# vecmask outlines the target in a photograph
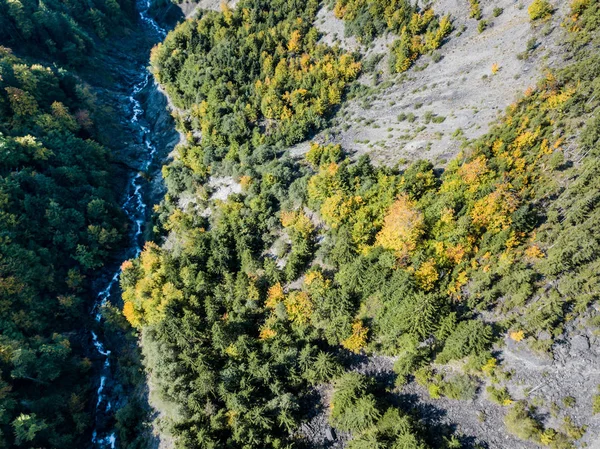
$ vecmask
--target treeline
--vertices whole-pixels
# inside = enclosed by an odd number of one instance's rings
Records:
[[[430,53],[441,46],[452,30],[451,18],[447,15],[441,18],[435,14],[432,7],[419,8],[416,3],[408,0],[335,0],[333,10],[334,14],[345,21],[345,33],[356,37],[362,44],[369,44],[377,37],[389,32],[399,36],[392,45],[390,56],[389,65],[392,72],[404,72],[409,69],[418,57],[423,54]]]
[[[97,142],[95,125],[96,105],[90,89],[67,71],[32,63],[14,56],[9,48],[0,47],[0,230],[0,302],[2,310],[0,321],[0,360],[1,390],[0,447],[45,447],[80,448],[92,422],[88,400],[94,395],[90,384],[91,362],[83,356],[82,337],[76,333],[89,318],[90,280],[109,254],[123,244],[124,221],[113,190],[109,151]]]
[[[506,335],[547,352],[575,316],[598,327],[592,308],[597,292],[596,177],[599,143],[595,76],[600,68],[600,59],[590,43],[596,42],[597,2],[574,2],[569,44],[575,60],[565,69],[549,74],[512,106],[490,132],[470,145],[439,174],[429,162],[419,161],[404,170],[373,166],[366,157],[351,161],[339,146],[312,144],[303,161],[290,159],[283,146],[306,137],[321,121],[301,123],[308,109],[286,104],[297,85],[277,84],[276,93],[291,117],[274,116],[265,98],[274,79],[263,66],[289,70],[295,58],[310,60],[310,53],[292,52],[294,36],[310,36],[313,28],[297,29],[311,16],[295,2],[242,1],[235,11],[212,12],[178,27],[153,54],[154,71],[181,110],[178,124],[189,135],[176,160],[162,170],[169,190],[164,203],[157,209],[164,246],[149,243],[140,258],[123,265],[124,316],[143,333],[146,364],[170,410],[168,424],[180,447],[311,447],[299,429],[321,406],[335,429],[353,434],[350,447],[461,447],[460,439],[437,429],[430,431],[400,407],[386,383],[351,372],[353,353],[393,355],[397,388],[412,379],[426,387],[432,398],[469,399],[485,381],[490,399],[511,408],[506,417],[507,428],[516,435],[556,448],[568,448],[583,430],[544,428],[523,402],[514,403],[502,384],[503,372],[495,350]],[[331,86],[327,69],[317,78],[307,77],[310,65],[285,81],[301,83],[312,108],[319,83]],[[241,192],[217,201],[206,179],[227,174],[240,182]],[[257,51],[244,47],[246,41],[274,48],[279,61]],[[463,370],[453,375],[444,374],[440,367],[452,361]],[[329,393],[315,399],[318,384]],[[308,45],[307,51],[336,52]]]
[[[42,2],[35,0],[0,0],[0,43],[17,48],[30,54],[50,60],[75,66],[83,65],[95,48],[94,39],[104,39],[110,35],[122,30],[123,26],[128,24],[134,15],[135,0],[46,0]]]

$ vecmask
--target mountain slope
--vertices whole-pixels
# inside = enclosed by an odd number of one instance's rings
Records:
[[[147,368],[162,400],[172,408],[164,420],[180,447],[508,447],[571,447],[598,439],[593,390],[598,383],[597,312],[596,168],[598,157],[598,2],[579,0],[570,3],[561,36],[566,62],[554,65],[485,132],[464,146],[440,171],[429,161],[416,161],[403,170],[372,164],[367,157],[353,159],[324,136],[289,155],[289,146],[328,126],[328,119],[348,97],[361,91],[368,103],[370,92],[356,85],[358,55],[346,54],[347,48],[328,47],[312,26],[319,10],[317,3],[245,1],[219,12],[201,12],[197,19],[182,23],[153,53],[154,72],[179,109],[176,116],[188,139],[164,173],[169,193],[158,211],[165,244],[149,243],[140,258],[126,265],[122,278],[125,317],[143,333]],[[429,45],[442,28],[442,18],[399,1],[394,7],[407,13],[385,21],[388,2],[338,2],[334,6],[354,34],[371,29],[370,40],[389,31],[393,57],[410,65],[393,63],[392,69],[418,78],[418,68],[435,50],[451,63],[454,33],[445,45]],[[536,0],[521,12],[531,26],[541,29],[564,13]],[[212,189],[224,180],[239,182],[228,197]],[[502,66],[488,70],[501,81]],[[428,121],[442,123],[432,111]],[[418,123],[406,127],[418,134]],[[359,67],[369,70],[368,58]],[[479,40],[473,31],[465,38]]]

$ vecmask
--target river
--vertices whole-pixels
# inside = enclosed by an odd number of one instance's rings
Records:
[[[152,86],[154,82],[152,75],[148,71],[146,65],[142,65],[139,70],[140,76],[131,86],[131,92],[128,98],[131,124],[139,135],[140,154],[143,158],[138,171],[129,178],[122,206],[123,210],[133,226],[129,241],[129,249],[123,253],[124,260],[137,257],[140,253],[144,244],[144,227],[147,220],[148,200],[143,193],[143,188],[147,181],[142,174],[147,172],[159,154],[159,150],[152,138],[152,131],[144,118],[145,112],[140,95],[142,91]],[[116,410],[106,390],[108,385],[114,385],[115,381],[111,367],[111,355],[101,335],[91,330],[92,341],[99,357],[104,360],[100,374],[95,406],[95,421],[92,436],[92,447],[97,448],[116,448],[117,438],[114,428],[104,423],[114,421],[105,417],[113,415]],[[101,327],[103,321],[102,308],[111,300],[111,296],[119,291],[118,283],[121,270],[119,267],[109,278],[105,288],[98,292],[92,312],[94,317]],[[138,0],[137,6],[141,24],[145,32],[149,33],[157,41],[163,40],[167,33],[149,14],[150,0]]]

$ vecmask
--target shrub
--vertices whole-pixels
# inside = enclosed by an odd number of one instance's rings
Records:
[[[570,8],[572,16],[577,16],[582,14],[590,5],[591,4],[591,0],[572,0],[570,4]]]
[[[513,402],[508,391],[505,387],[497,388],[491,385],[486,388],[489,398],[494,402],[500,405],[505,406],[509,405]]]
[[[479,1],[480,0],[469,0],[470,2],[470,12],[469,17],[478,20],[480,20],[482,16],[481,7]]]
[[[576,400],[575,398],[571,396],[566,396],[568,397],[564,397],[562,401],[565,407],[571,408],[576,405]]]
[[[492,332],[490,327],[478,320],[470,320],[459,323],[454,331],[447,339],[443,350],[437,357],[436,361],[439,363],[446,363],[451,360],[457,359],[482,352],[488,348],[492,341]]]
[[[529,6],[528,11],[530,19],[534,21],[542,19],[546,19],[550,17],[553,11],[552,7],[547,0],[534,0],[532,4]]]
[[[524,402],[520,401],[515,404],[509,411],[504,418],[504,422],[508,431],[512,434],[523,440],[530,440],[539,441],[542,433],[542,429],[539,423],[533,418],[531,416]]]
[[[396,385],[400,386],[405,384],[408,375],[411,374],[421,367],[426,360],[425,355],[422,350],[417,349],[408,351],[401,355],[394,364],[393,370],[398,376],[396,380]]]
[[[455,376],[444,380],[441,391],[443,395],[451,399],[462,400],[470,400],[475,397],[477,390],[477,382],[467,375],[457,375]]]
[[[586,430],[586,426],[578,426],[575,424],[570,416],[565,416],[563,420],[562,431],[570,438],[577,440],[581,439],[584,435]]]
[[[592,406],[593,414],[599,414],[600,412],[600,394],[597,394],[593,396],[592,401]]]
[[[342,156],[341,146],[331,144],[323,146],[315,142],[311,142],[309,150],[306,155],[306,159],[315,170],[322,166],[323,166],[338,162]]]

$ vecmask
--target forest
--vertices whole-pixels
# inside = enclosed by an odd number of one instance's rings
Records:
[[[72,333],[87,314],[86,293],[90,291],[85,279],[105,261],[110,252],[121,243],[125,226],[111,183],[108,150],[94,139],[94,99],[71,73],[38,64],[32,64],[15,56],[8,47],[1,47],[0,52],[0,123],[2,223],[2,339],[2,440],[3,447],[29,447],[37,441],[50,441],[53,447],[78,447],[77,439],[87,428],[90,419],[83,411],[89,387],[90,363],[83,356],[80,344]]]
[[[470,143],[440,172],[428,161],[416,161],[406,168],[374,166],[367,157],[350,158],[339,145],[313,142],[302,159],[292,157],[285,147],[308,138],[325,125],[361,69],[360,58],[319,44],[312,23],[318,4],[282,0],[269,2],[245,0],[220,12],[203,12],[178,26],[152,53],[152,71],[175,103],[178,125],[188,138],[173,161],[162,169],[168,192],[158,211],[156,243],[149,242],[139,259],[126,263],[121,280],[126,319],[143,334],[144,360],[170,412],[166,422],[179,447],[311,447],[299,429],[323,406],[317,392],[324,385],[332,389],[326,413],[333,429],[352,436],[347,447],[410,448],[464,447],[462,437],[445,429],[429,428],[398,401],[397,390],[413,379],[427,389],[431,398],[469,399],[484,384],[491,399],[506,407],[505,428],[517,437],[554,448],[571,448],[586,430],[567,422],[560,428],[547,427],[535,416],[533,404],[512,399],[503,384],[508,375],[496,353],[506,337],[542,353],[550,351],[568,323],[579,319],[597,328],[592,306],[597,298],[596,172],[599,146],[597,106],[599,59],[594,49],[599,5],[593,1],[572,1],[567,34],[571,61],[565,68],[550,72],[516,101],[486,135]],[[387,31],[400,34],[394,70],[404,72],[422,51],[438,48],[451,29],[450,18],[437,18],[431,9],[420,11],[405,2],[337,2],[334,13],[346,21],[347,32],[368,40]],[[394,382],[357,373],[351,368],[360,354],[394,357]],[[242,191],[215,200],[208,179],[221,176],[238,180]],[[460,369],[450,376],[442,368],[450,363]],[[531,20],[544,18],[530,8]]]
[[[80,448],[88,445],[93,419],[90,407],[94,402],[96,376],[88,355],[86,327],[93,326],[89,311],[93,295],[90,281],[123,243],[128,225],[118,203],[119,193],[115,191],[112,149],[104,144],[108,139],[98,121],[107,121],[94,89],[69,68],[84,64],[99,40],[106,38],[110,28],[130,21],[134,2],[121,0],[87,2],[91,8],[85,8],[82,2],[1,0],[0,6],[0,300],[2,312],[0,318],[0,448]]]
[[[142,30],[137,16],[141,3],[133,0],[0,0],[0,448],[150,448],[152,427],[177,448],[332,448],[332,440],[349,449],[481,449],[490,447],[455,426],[427,417],[427,406],[406,392],[421,389],[430,401],[471,401],[480,397],[501,409],[502,432],[532,447],[581,448],[588,426],[562,412],[548,418],[529,394],[517,398],[508,385],[515,373],[506,367],[503,349],[515,344],[550,360],[574,327],[600,335],[598,312],[599,255],[600,74],[600,3],[596,0],[569,0],[561,30],[565,63],[545,70],[536,85],[525,90],[478,139],[463,139],[460,152],[442,165],[425,158],[381,165],[324,136],[343,105],[362,90],[374,63],[364,53],[378,40],[388,39],[384,70],[401,89],[420,59],[430,61],[463,31],[433,4],[403,0],[242,0],[208,10],[200,9],[179,24],[149,53],[149,70],[170,101],[171,111],[182,140],[156,177],[145,171],[138,176],[164,185],[165,195],[153,208],[143,252],[120,266],[120,297],[103,307],[101,325],[91,314],[100,279],[128,248],[133,226],[122,209],[122,136],[115,123],[121,113],[108,108],[107,84],[129,81],[106,75],[125,40]],[[121,377],[123,398],[111,421],[117,442],[92,444],[100,380],[89,331],[101,332],[117,350],[105,354]],[[320,9],[327,8],[358,47],[327,43],[316,25]],[[555,2],[535,0],[522,4],[533,27],[542,31],[557,8]],[[463,7],[481,35],[491,20],[487,2],[465,0]],[[589,392],[586,407],[600,414],[600,390]],[[306,430],[317,424],[328,431],[323,441],[312,440]],[[170,0],[147,3],[158,22]],[[389,363],[389,371],[378,372],[377,361]],[[572,408],[575,398],[564,397],[563,408]]]
[[[0,0],[0,42],[9,47],[16,45],[20,51],[48,60],[71,66],[80,66],[86,63],[90,55],[97,47],[96,39],[106,39],[120,28],[130,23],[135,7],[135,0],[92,0],[83,2],[72,0],[47,0],[40,2],[33,0]]]

